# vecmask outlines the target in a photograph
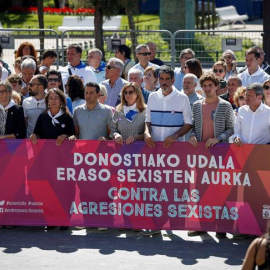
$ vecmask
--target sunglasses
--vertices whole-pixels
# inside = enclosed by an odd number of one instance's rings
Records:
[[[111,65],[106,65],[106,68],[109,70],[115,68],[113,69],[117,69],[117,67],[109,66]]]
[[[43,84],[35,83],[31,83],[31,81],[28,85],[31,87],[35,85],[41,85]]]
[[[270,89],[270,86],[269,85],[265,85],[263,88],[263,89],[268,90]]]
[[[149,52],[145,52],[143,53],[137,53],[140,55],[147,56],[152,54]]]
[[[219,73],[217,72],[221,73],[224,72],[224,69],[214,69],[214,73]]]
[[[214,69],[214,71],[213,69],[214,73],[218,73],[216,72],[223,73],[224,71],[224,69]]]
[[[131,95],[136,92],[134,91],[124,91],[124,95]]]
[[[244,100],[246,98],[243,96],[239,96],[238,100],[239,99],[240,100]]]
[[[48,81],[51,82],[59,82],[61,80],[57,78],[49,78]]]

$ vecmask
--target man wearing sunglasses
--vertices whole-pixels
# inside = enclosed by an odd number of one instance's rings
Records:
[[[116,58],[110,58],[108,62],[105,69],[106,73],[106,76],[107,80],[102,81],[101,84],[105,86],[108,94],[108,96],[104,104],[114,107],[120,103],[120,100],[119,95],[122,88],[128,81],[125,80],[121,78],[122,72],[123,74],[124,64],[120,59]]]
[[[29,89],[29,97],[24,100],[23,103],[24,115],[27,127],[27,138],[29,138],[31,134],[32,135],[38,118],[41,113],[45,111],[46,107],[45,100],[45,90],[47,87],[47,78],[43,75],[38,74],[40,75],[35,75],[31,80],[28,85]]]
[[[195,58],[195,53],[192,49],[188,48],[183,50],[182,50],[179,57],[179,61],[181,65],[180,68],[176,68],[174,72],[175,72],[175,81],[174,85],[179,91],[182,90],[183,83],[183,79],[185,75],[184,69],[185,71],[185,62],[190,59]]]
[[[137,57],[139,62],[132,67],[131,69],[138,69],[142,71],[143,74],[145,70],[148,67],[154,66],[155,68],[159,68],[159,66],[150,62],[150,57],[151,53],[148,46],[144,44],[141,44],[137,46],[135,50],[136,54],[136,58]]]

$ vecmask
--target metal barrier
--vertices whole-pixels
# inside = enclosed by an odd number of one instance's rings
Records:
[[[165,62],[171,65],[172,59],[172,46],[173,36],[171,32],[166,30],[145,30],[141,31],[137,30],[136,31],[126,30],[116,30],[118,31],[110,30],[104,31],[105,57],[107,60],[112,57],[114,57],[114,52],[107,49],[106,39],[114,35],[118,37],[122,40],[125,40],[125,44],[130,47],[132,43],[132,33],[135,33],[137,42],[135,42],[136,45],[145,43],[149,41],[155,42],[157,46],[157,57],[159,57]],[[83,50],[82,60],[86,60],[88,50],[95,47],[94,35],[94,31],[87,30],[75,31],[66,30],[62,33],[61,38],[62,51],[62,55],[65,55],[65,48],[69,45],[73,43],[78,43],[82,46]],[[62,58],[62,65],[66,65],[66,59]]]
[[[204,68],[209,68],[215,61],[219,60],[222,54],[222,39],[234,39],[238,38],[242,40],[242,50],[236,52],[238,62],[245,62],[245,50],[255,45],[262,45],[262,31],[244,30],[181,30],[177,31],[173,34],[166,30],[145,30],[141,31],[121,30],[113,31],[104,30],[105,56],[106,60],[114,56],[114,51],[107,49],[106,40],[115,35],[125,42],[127,46],[131,47],[132,43],[132,34],[136,34],[136,45],[152,41],[157,44],[157,57],[173,68],[180,65],[178,57],[181,51],[186,48],[190,48],[194,50],[196,54],[196,58],[200,60]],[[44,49],[50,48],[55,50],[58,56],[56,64],[57,69],[59,65],[66,65],[66,58],[65,53],[68,46],[73,43],[78,43],[82,45],[83,51],[82,60],[86,61],[88,50],[95,47],[94,35],[94,31],[85,30],[77,31],[66,31],[61,34],[61,47],[59,50],[59,39],[58,34],[55,30],[49,29],[27,29],[11,28],[9,29],[0,29],[0,42],[3,38],[4,42],[6,37],[14,38],[14,44],[12,48],[6,48],[5,43],[1,42],[4,50],[4,60],[8,62],[11,67],[14,63],[15,55],[14,53],[18,48],[22,42],[27,41],[31,42],[39,53],[41,55]]]
[[[4,28],[0,30],[0,42],[3,48],[3,59],[9,64],[10,68],[13,67],[14,62],[15,58],[15,54],[21,43],[26,41],[32,43],[36,50],[40,57],[45,49],[54,49],[57,54],[57,60],[55,64],[58,69],[60,56],[59,51],[58,39],[58,34],[55,30],[51,29],[30,29],[10,28],[8,29]]]
[[[172,54],[172,68],[174,68],[176,61],[175,57],[178,57],[181,51],[186,48],[191,48],[196,54],[196,58],[200,60],[204,68],[208,68],[213,65],[214,62],[219,61],[223,52],[222,47],[222,39],[242,39],[242,46],[240,51],[235,51],[238,62],[245,62],[245,50],[255,45],[262,46],[262,31],[244,30],[238,31],[240,30],[178,30],[173,35],[173,45],[172,47],[174,50]]]

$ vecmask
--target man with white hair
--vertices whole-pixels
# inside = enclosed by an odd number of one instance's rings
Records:
[[[106,79],[105,75],[105,71],[106,63],[103,61],[102,60],[103,55],[101,51],[97,48],[94,48],[90,50],[89,49],[87,59],[89,67],[91,67],[92,68],[97,80],[97,84]]]
[[[120,103],[120,99],[119,95],[123,86],[127,83],[129,82],[121,78],[122,73],[124,68],[124,64],[120,59],[116,58],[110,58],[107,64],[105,69],[106,73],[106,76],[107,80],[102,81],[101,84],[105,86],[108,94],[108,97],[104,104],[114,107]]]
[[[203,99],[203,96],[199,95],[195,90],[197,83],[198,80],[196,75],[189,73],[188,73],[184,76],[183,81],[183,92],[188,96],[190,105],[192,111],[193,105],[197,100],[199,100]],[[185,136],[185,141],[188,141],[191,134],[191,130],[183,136]]]
[[[36,70],[36,64],[34,60],[30,58],[26,58],[21,64],[21,75],[23,83],[22,84],[21,92],[22,96],[27,97],[28,97],[29,88],[28,87],[29,82],[30,82],[34,75]]]
[[[184,93],[188,96],[191,108],[192,110],[193,104],[194,102],[198,100],[203,99],[203,97],[197,93],[196,93],[195,89],[197,85],[197,76],[193,74],[189,73],[188,73],[184,76],[183,81],[183,89]]]
[[[128,75],[128,80],[129,82],[133,82],[135,83],[141,88],[142,94],[144,98],[145,103],[147,104],[149,95],[150,95],[150,92],[145,90],[142,86],[143,80],[143,74],[141,70],[137,69],[130,69]]]

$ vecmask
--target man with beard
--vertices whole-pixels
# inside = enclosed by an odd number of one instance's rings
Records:
[[[188,97],[176,89],[173,85],[175,80],[174,77],[174,72],[171,68],[164,65],[160,67],[159,76],[160,89],[158,91],[151,93],[148,100],[146,116],[146,120],[145,141],[150,148],[155,147],[155,141],[163,141],[164,147],[169,147],[176,141],[183,141],[183,136],[192,128],[192,115]]]
[[[144,139],[149,148],[155,147],[155,141],[163,141],[163,147],[169,148],[176,141],[184,141],[184,135],[192,128],[192,120],[191,109],[188,97],[176,89],[173,85],[175,80],[174,77],[174,71],[169,67],[164,65],[160,67],[159,78],[160,89],[150,94],[147,105],[146,114]],[[161,233],[161,230],[143,230],[142,235],[152,235]],[[162,227],[161,223],[158,227]]]
[[[29,138],[32,133],[33,133],[35,126],[37,120],[40,114],[45,111],[46,107],[45,100],[45,90],[47,87],[47,78],[43,75],[38,74],[40,75],[35,75],[31,80],[28,85],[29,89],[29,97],[24,100],[23,103],[24,114],[27,127],[27,137]]]

